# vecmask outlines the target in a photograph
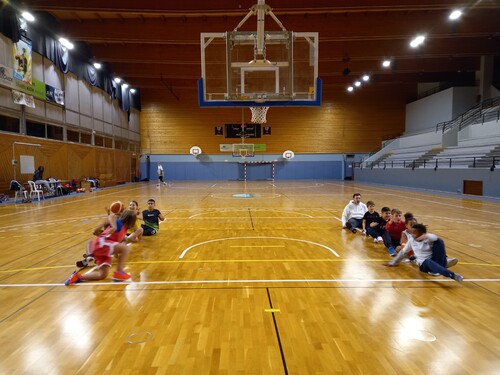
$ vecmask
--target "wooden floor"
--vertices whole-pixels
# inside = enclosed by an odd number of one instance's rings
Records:
[[[284,181],[266,182],[211,181],[207,182],[174,182],[158,190],[153,182],[134,184],[37,203],[0,206],[0,237],[2,245],[0,267],[0,374],[409,374],[500,374],[500,203],[404,190],[395,190],[347,182]],[[402,264],[394,269],[381,266],[389,257],[383,245],[341,229],[340,214],[354,192],[361,192],[363,201],[374,200],[378,210],[385,205],[412,212],[446,243],[449,256],[460,258],[454,270],[466,277],[463,284],[421,273],[414,264]],[[108,280],[67,287],[62,284],[75,267],[94,226],[104,217],[104,207],[114,200],[137,200],[143,210],[149,197],[156,198],[157,206],[166,218],[158,235],[131,246],[128,268],[135,282],[126,285]]]

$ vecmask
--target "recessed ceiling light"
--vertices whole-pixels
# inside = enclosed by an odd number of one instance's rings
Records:
[[[131,90],[130,88],[130,93],[134,94],[136,91],[133,87]]]
[[[35,17],[30,13],[26,11],[23,11],[21,15],[22,15],[22,16],[26,21],[33,22],[35,19]]]
[[[354,85],[357,87],[361,86],[361,82],[360,81],[356,81],[355,83],[354,81]]]
[[[348,92],[351,92],[355,89],[351,86],[349,86],[347,89]]]
[[[129,85],[125,83],[122,85],[123,90],[124,89],[127,89]]]
[[[115,77],[114,80],[115,83],[120,83],[121,82],[121,78],[117,77]]]
[[[456,20],[461,17],[463,13],[462,12],[461,10],[455,10],[450,13],[449,18],[451,20]]]
[[[93,65],[96,69],[100,69],[102,66],[100,63],[96,62],[94,62]]]
[[[425,40],[425,36],[421,35],[419,35],[413,39],[410,43],[410,46],[413,48],[415,48],[422,44]]]
[[[369,75],[363,75],[362,79],[364,79],[362,80],[366,82],[369,81],[370,77]]]
[[[389,60],[385,60],[382,62],[382,66],[388,68],[386,67],[390,67],[391,63],[391,61]]]

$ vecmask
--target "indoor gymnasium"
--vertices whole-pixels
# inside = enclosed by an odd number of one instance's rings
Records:
[[[11,0],[0,4],[0,242],[0,374],[416,374],[498,374],[500,366],[500,248],[496,238],[500,224],[500,6],[493,0],[471,2],[419,0],[305,1],[259,0],[174,2]]]

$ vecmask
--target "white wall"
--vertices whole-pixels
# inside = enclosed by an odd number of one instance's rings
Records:
[[[453,110],[453,89],[450,88],[406,105],[406,112],[405,133],[422,132],[420,131],[435,129],[437,123],[451,120],[453,117],[452,108]]]
[[[454,87],[453,90],[453,98],[452,117],[453,119],[459,116],[471,108],[478,104],[477,99],[478,92],[478,88],[474,87]]]
[[[500,143],[500,122],[496,121],[492,121],[482,124],[469,125],[458,133],[458,144],[464,146],[468,146]]]

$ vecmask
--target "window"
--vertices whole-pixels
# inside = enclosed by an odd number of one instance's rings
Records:
[[[113,148],[113,142],[112,138],[104,137],[104,147],[109,148]]]
[[[79,136],[79,132],[77,131],[71,130],[67,130],[67,141],[77,143],[79,143],[80,140]]]
[[[26,121],[26,134],[29,136],[39,137],[42,138],[46,138],[46,128],[45,124],[30,121]]]
[[[48,124],[47,127],[47,138],[50,139],[58,140],[63,141],[63,128],[59,126],[51,125]]]
[[[8,117],[0,115],[0,131],[4,131],[9,132],[18,133],[20,132],[19,125],[19,119],[15,118]]]
[[[87,144],[91,145],[92,144],[91,139],[92,141],[92,135],[89,133],[81,132],[81,143]]]
[[[104,147],[104,136],[94,135],[94,145],[97,146]]]

